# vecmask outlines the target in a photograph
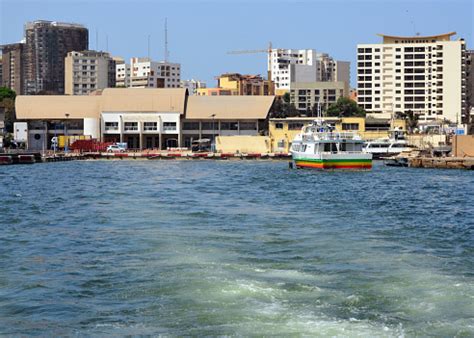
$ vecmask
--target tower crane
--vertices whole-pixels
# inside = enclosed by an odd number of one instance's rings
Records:
[[[267,49],[255,50],[246,50],[232,51],[228,51],[227,54],[231,54],[235,55],[242,54],[248,54],[263,53],[267,53],[268,55],[269,68],[268,73],[268,80],[271,81],[272,79],[271,72],[272,74],[272,55],[271,55],[273,47],[272,46],[272,42],[271,43],[270,41]]]

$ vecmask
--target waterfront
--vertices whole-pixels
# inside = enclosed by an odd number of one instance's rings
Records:
[[[53,162],[45,165],[0,167],[0,186],[3,202],[0,207],[0,335],[90,335],[115,334],[220,335],[257,335],[392,336],[407,335],[474,336],[474,222],[472,218],[472,195],[474,176],[471,171],[389,168],[376,164],[372,172],[323,172],[288,169],[287,161],[124,161]]]

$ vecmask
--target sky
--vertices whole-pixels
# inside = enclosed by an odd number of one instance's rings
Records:
[[[13,43],[22,40],[24,23],[28,21],[46,20],[81,23],[89,29],[89,48],[109,51],[114,56],[120,56],[124,58],[148,56],[148,36],[150,36],[150,57],[155,60],[164,60],[164,22],[167,17],[169,61],[182,63],[182,79],[199,79],[207,82],[208,87],[216,86],[215,77],[222,73],[231,72],[266,75],[266,53],[230,55],[227,51],[244,50],[265,50],[271,40],[274,48],[315,49],[320,52],[328,53],[336,59],[351,62],[351,84],[355,87],[355,69],[356,49],[357,43],[377,43],[381,41],[378,33],[406,36],[439,34],[453,31],[457,32],[456,38],[465,38],[469,49],[474,49],[474,0],[421,0],[401,1],[369,0],[361,1],[327,0],[301,1],[279,0],[219,0],[177,0],[173,1],[147,0],[53,0],[0,0],[0,44]]]

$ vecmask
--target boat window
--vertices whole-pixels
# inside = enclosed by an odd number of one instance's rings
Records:
[[[344,151],[348,150],[346,148],[347,144],[345,142],[341,142],[343,143],[340,143],[340,151]]]

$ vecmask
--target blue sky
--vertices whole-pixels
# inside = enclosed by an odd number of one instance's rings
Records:
[[[355,63],[357,43],[375,43],[380,41],[377,33],[397,35],[413,35],[418,31],[422,36],[455,31],[468,42],[468,48],[474,49],[473,32],[474,1],[470,0],[431,1],[427,0],[397,1],[345,1],[341,0],[325,1],[254,0],[230,1],[190,1],[182,0],[172,1],[68,0],[56,1],[44,0],[40,1],[0,0],[0,44],[17,42],[23,37],[23,23],[39,19],[81,23],[89,29],[90,49],[97,49],[96,36],[97,31],[99,49],[105,50],[108,39],[108,51],[115,56],[121,56],[127,59],[133,56],[148,56],[148,35],[151,35],[151,58],[158,60],[164,59],[164,19],[168,18],[168,33],[170,60],[182,63],[182,78],[193,78],[205,80],[209,86],[215,86],[214,77],[225,72],[256,73],[266,75],[266,54],[227,55],[226,51],[239,50],[266,49],[270,40],[278,48],[311,48],[328,53],[337,59],[351,61],[352,67],[352,85],[355,85]]]

